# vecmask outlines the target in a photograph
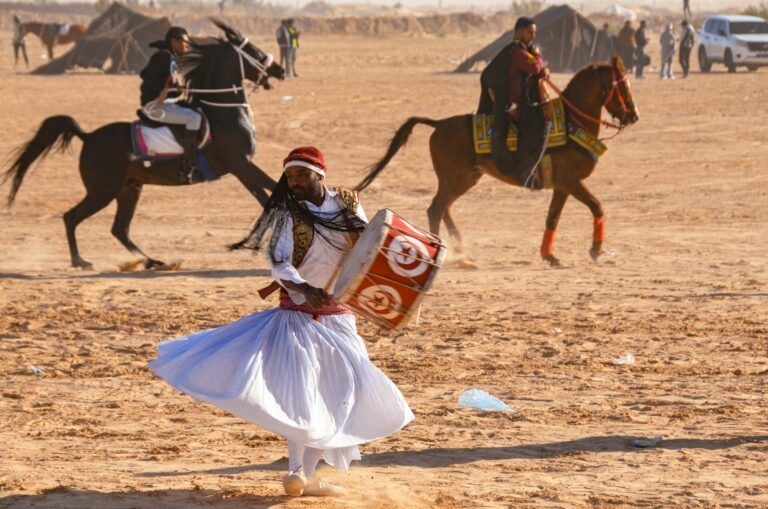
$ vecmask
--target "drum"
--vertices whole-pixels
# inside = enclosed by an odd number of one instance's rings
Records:
[[[447,252],[447,247],[439,237],[413,225],[389,209],[383,209],[376,214],[362,233],[342,264],[333,292],[335,299],[359,314],[388,329],[399,329],[405,326],[418,309],[420,302],[430,287]]]

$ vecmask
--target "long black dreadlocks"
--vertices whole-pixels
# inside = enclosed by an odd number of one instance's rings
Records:
[[[229,246],[229,250],[246,249],[260,251],[263,246],[263,238],[268,230],[272,230],[268,250],[270,258],[275,264],[285,262],[275,257],[275,249],[280,235],[285,232],[288,219],[295,218],[310,226],[314,232],[325,240],[334,248],[342,251],[346,248],[346,244],[333,236],[330,232],[343,232],[350,233],[363,231],[367,223],[345,208],[333,213],[315,213],[311,211],[290,192],[285,174],[283,174],[277,184],[261,215],[254,222],[247,237],[235,244]]]

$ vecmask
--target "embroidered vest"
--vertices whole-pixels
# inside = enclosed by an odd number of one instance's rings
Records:
[[[292,265],[297,268],[303,261],[314,239],[314,231],[312,226],[301,220],[298,216],[293,215],[293,236],[294,244],[292,256]],[[343,187],[336,187],[332,188],[337,194],[335,198],[338,204],[352,213],[356,215],[359,205],[359,198],[358,193],[350,189]]]

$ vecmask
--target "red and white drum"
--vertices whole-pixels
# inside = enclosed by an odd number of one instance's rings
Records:
[[[413,225],[389,209],[383,209],[376,214],[360,236],[342,265],[333,293],[336,300],[359,314],[388,329],[399,329],[405,326],[418,307],[422,298],[430,287],[447,252],[447,247],[439,237]]]

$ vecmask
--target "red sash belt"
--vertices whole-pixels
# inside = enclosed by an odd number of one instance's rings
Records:
[[[285,289],[281,289],[280,294],[280,302],[279,307],[282,309],[297,311],[313,315],[314,319],[318,320],[319,316],[324,315],[333,315],[352,314],[352,311],[348,308],[332,299],[329,305],[318,309],[314,308],[308,304],[297,304],[292,301]]]

